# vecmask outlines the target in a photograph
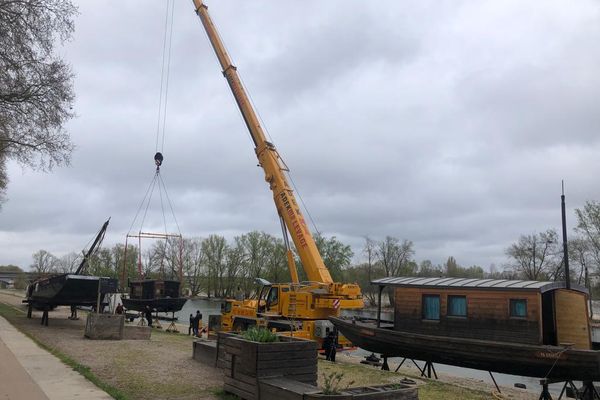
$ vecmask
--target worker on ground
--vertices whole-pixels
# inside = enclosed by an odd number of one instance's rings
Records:
[[[145,313],[145,317],[147,321],[149,327],[152,327],[152,314],[151,310],[149,306],[146,306]]]
[[[194,326],[193,330],[194,332],[194,336],[199,337],[199,331],[202,319],[202,315],[198,309],[197,311],[194,320]]]
[[[119,315],[120,315],[124,313],[124,311],[123,307],[121,303],[118,303],[117,308],[116,306],[115,313]]]
[[[189,324],[188,331],[188,335],[191,335],[194,327],[195,319],[193,314],[191,313],[190,312],[189,319]]]
[[[335,332],[331,331],[324,340],[323,343],[323,348],[325,352],[326,358],[326,360],[330,361],[335,362],[336,352],[336,337]]]

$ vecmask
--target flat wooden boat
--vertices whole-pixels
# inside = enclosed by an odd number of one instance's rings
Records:
[[[50,310],[62,305],[75,306],[94,306],[97,304],[99,288],[101,292],[101,303],[105,305],[104,299],[105,293],[116,292],[118,284],[118,280],[114,278],[106,278],[84,274],[90,259],[100,247],[105,235],[110,220],[109,218],[102,226],[89,249],[86,253],[77,269],[74,273],[70,273],[56,274],[36,279],[27,287],[27,299],[22,301],[29,304],[32,307],[43,310]]]
[[[39,309],[47,308],[51,309],[61,305],[95,306],[97,302],[99,280],[102,279],[102,285],[108,284],[117,287],[117,280],[110,278],[101,278],[96,276],[69,274],[61,274],[35,280],[28,288],[26,302]],[[101,296],[101,302],[104,303],[104,293]]]
[[[123,305],[125,309],[137,311],[145,311],[147,305],[152,311],[165,312],[176,312],[182,309],[187,299],[179,296],[179,292],[180,282],[175,280],[151,279],[132,281],[129,282],[129,297],[122,299]]]
[[[383,324],[378,329],[376,321],[356,321],[334,317],[330,319],[337,329],[355,345],[368,351],[381,354],[387,357],[402,357],[495,372],[552,379],[559,381],[571,380],[600,381],[600,351],[572,349],[562,346],[520,344],[516,343],[414,333],[394,330],[392,324]]]

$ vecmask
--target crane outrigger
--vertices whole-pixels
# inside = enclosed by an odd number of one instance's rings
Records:
[[[222,314],[221,324],[224,330],[243,329],[251,325],[261,325],[284,331],[293,331],[317,340],[324,338],[333,326],[326,318],[339,315],[340,310],[362,308],[364,304],[360,288],[357,284],[334,282],[321,256],[286,177],[287,168],[273,143],[266,140],[265,134],[235,67],[226,51],[206,6],[202,0],[193,0],[197,15],[199,16],[213,48],[254,143],[256,156],[265,174],[265,179],[269,184],[280,220],[287,252],[287,259],[292,282],[283,284],[272,284],[263,280],[263,286],[257,300],[229,300]],[[291,237],[309,282],[300,282],[290,243],[289,236]]]

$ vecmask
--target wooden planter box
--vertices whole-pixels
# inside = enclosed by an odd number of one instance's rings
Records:
[[[217,342],[213,340],[199,339],[193,342],[193,359],[209,366],[214,367],[217,356]]]
[[[416,387],[412,387],[408,385],[392,384],[352,388],[341,391],[340,394],[332,395],[325,395],[313,386],[283,378],[268,378],[260,380],[260,399],[263,400],[397,400],[418,400],[418,392]]]
[[[327,395],[320,392],[305,393],[303,396],[303,400],[323,400],[327,399],[336,400],[418,400],[418,388],[402,384],[388,384],[386,385],[382,385],[352,388],[342,390],[340,394],[332,395]]]
[[[259,379],[273,377],[282,377],[316,386],[317,376],[317,345],[316,341],[286,337],[279,337],[280,342],[262,343],[248,341],[236,334],[219,332],[218,336],[217,351],[217,367],[225,369],[224,384],[225,391],[235,394],[244,399],[259,400]]]
[[[124,320],[123,315],[104,314],[88,313],[86,321],[86,325],[84,335],[86,338],[100,340],[120,340],[123,338]]]

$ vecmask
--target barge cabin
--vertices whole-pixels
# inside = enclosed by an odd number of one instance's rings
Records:
[[[591,350],[591,333],[589,325],[588,290],[573,284],[570,290],[565,288],[565,282],[550,282],[511,280],[399,277],[395,278],[382,278],[372,282],[381,288],[392,285],[394,292],[394,330],[415,333],[537,345],[567,345],[573,349]]]
[[[148,307],[152,310],[159,312],[175,312],[181,310],[187,299],[180,296],[180,282],[175,280],[149,279],[145,280],[129,281],[129,297],[122,299],[124,307],[129,310],[143,311]]]

